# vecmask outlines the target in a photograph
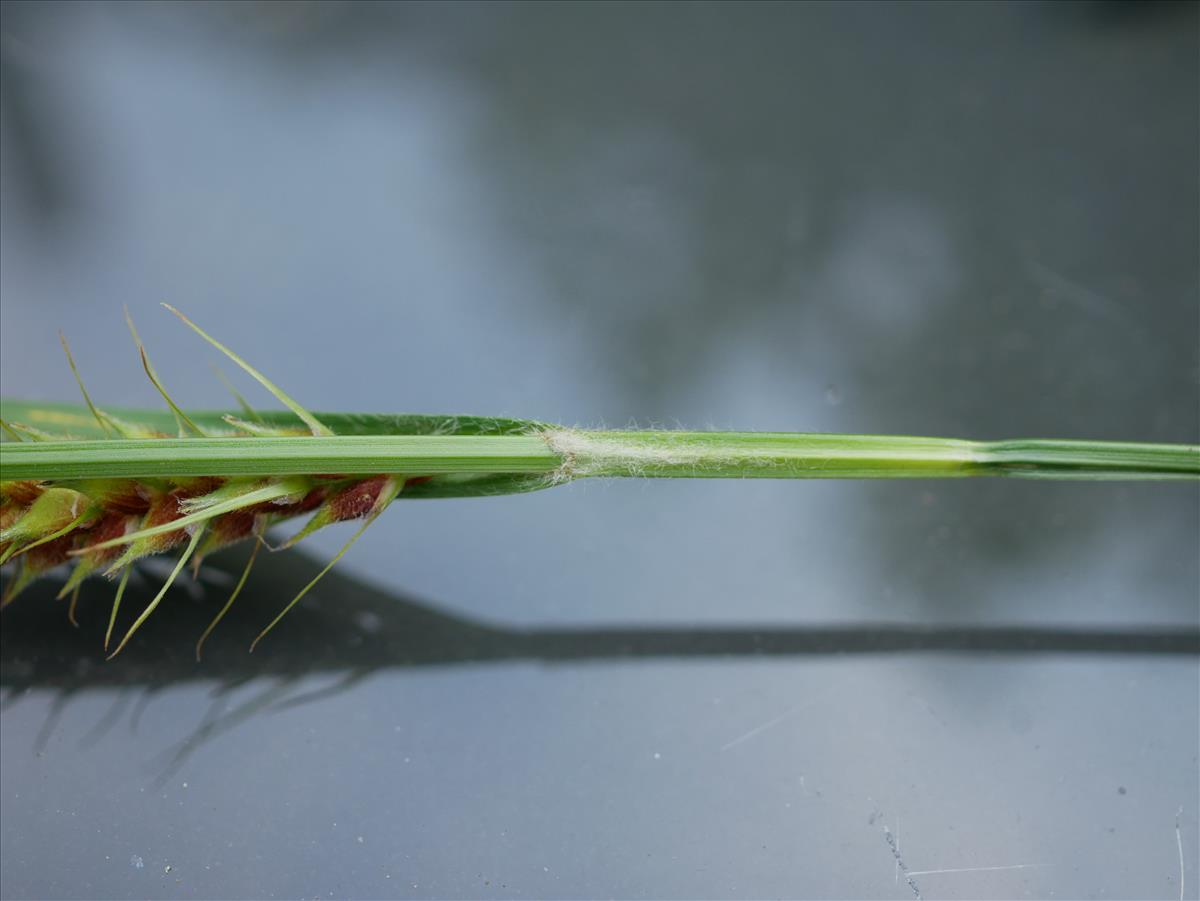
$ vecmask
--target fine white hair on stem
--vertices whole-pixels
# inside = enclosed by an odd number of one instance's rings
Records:
[[[719,470],[725,467],[768,468],[778,465],[778,459],[769,453],[725,450],[710,441],[696,440],[696,433],[651,430],[643,433],[631,432],[607,434],[567,428],[546,428],[539,433],[549,446],[563,461],[549,478],[555,484],[587,476],[607,475],[646,476],[665,469],[693,469],[698,472]]]

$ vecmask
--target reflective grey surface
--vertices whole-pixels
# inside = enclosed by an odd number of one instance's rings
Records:
[[[74,399],[54,334],[65,329],[94,396],[110,404],[155,404],[119,319],[127,302],[171,391],[187,406],[226,404],[205,347],[156,306],[167,299],[243,352],[311,408],[499,413],[570,423],[1200,441],[1197,12],[1195,5],[379,6],[5,4],[1,28],[3,156],[0,172],[0,375],[5,395]],[[911,897],[892,845],[924,897],[1173,897],[1198,895],[1200,493],[1193,485],[974,483],[596,483],[507,499],[399,504],[372,528],[330,579],[251,657],[245,643],[346,535],[317,535],[309,554],[272,556],[197,666],[191,646],[227,584],[173,591],[138,645],[107,665],[98,652],[111,588],[88,585],[77,632],[43,592],[4,612],[0,661],[0,893],[5,897]]]

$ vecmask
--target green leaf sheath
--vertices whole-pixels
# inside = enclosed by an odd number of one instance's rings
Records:
[[[534,421],[502,417],[406,414],[320,413],[320,420],[339,436],[372,435],[527,435],[547,426]],[[0,398],[0,417],[9,422],[17,422],[71,438],[104,438],[108,437],[86,406],[63,403],[36,403]],[[171,435],[178,433],[175,417],[169,410],[111,407],[105,406],[105,411],[121,420]],[[232,436],[239,433],[223,419],[232,411],[187,411],[191,419],[211,434]],[[289,411],[256,411],[263,426],[296,429],[307,433],[303,422]],[[247,415],[242,409],[232,415]]]
[[[777,433],[566,431],[561,440],[551,439],[551,444],[572,459],[566,468],[581,476],[617,476],[736,478],[947,478],[979,476],[1072,479],[1200,479],[1200,446],[1035,439],[986,442],[939,438],[860,435]]]
[[[217,411],[188,414],[207,432],[224,437],[186,438],[108,439],[86,406],[0,401],[2,418],[74,439],[24,443],[6,442],[0,447],[0,479],[64,480],[80,478],[395,474],[429,479],[409,486],[401,497],[472,496],[530,490],[581,477],[796,478],[948,478],[980,475],[1062,479],[1200,479],[1200,446],[1036,439],[984,442],[937,438],[791,433],[574,430],[527,420],[487,417],[316,413],[336,436],[253,437],[240,434]],[[168,434],[175,432],[174,416],[168,411],[109,409],[114,417]],[[263,413],[264,424],[279,428],[304,427],[292,413]]]
[[[561,461],[539,437],[439,436],[337,436],[333,437],[177,438],[134,440],[92,440],[7,444],[3,445],[3,478],[48,480],[105,477],[133,478],[217,476],[354,475],[393,474],[416,476],[456,473],[544,473],[554,470]]]

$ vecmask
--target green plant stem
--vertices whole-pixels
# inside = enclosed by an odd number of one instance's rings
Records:
[[[558,445],[571,453],[580,476],[827,478],[945,478],[983,476],[1072,479],[1200,479],[1200,447],[1183,445],[1033,439],[985,442],[952,439],[862,435],[784,433],[660,432],[574,432]]]
[[[540,473],[553,470],[560,461],[541,438],[533,437],[350,436],[346,437],[303,437],[205,438],[6,443],[0,446],[0,478],[50,480],[121,477],[132,478],[216,476],[352,475],[399,474],[412,476],[454,473]]]
[[[1200,479],[1200,447],[1181,445],[1045,440],[981,442],[934,438],[788,433],[625,431],[581,431],[549,427],[534,435],[364,435],[329,437],[256,437],[128,439],[10,443],[0,444],[0,478],[48,480],[216,476],[367,475],[517,474],[544,477],[550,482],[582,477],[824,478],[939,478],[977,476],[1084,479]]]

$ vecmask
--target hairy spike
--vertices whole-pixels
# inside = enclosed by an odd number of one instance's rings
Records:
[[[262,543],[261,538],[256,535],[254,545],[240,578],[226,603],[210,623],[196,644],[195,651],[196,661],[200,662],[202,658],[202,647],[207,639],[231,607],[243,588],[255,561]]]
[[[333,567],[383,511],[397,496],[404,484],[402,479],[392,477],[389,484],[376,501],[375,507],[362,524],[328,564],[298,593],[253,641],[249,649],[252,653],[259,643],[282,619]]]
[[[196,424],[173,400],[163,385],[149,359],[148,355],[137,331],[127,306],[124,310],[126,322],[138,350],[145,373],[173,412],[180,427],[180,437],[184,437],[183,432],[185,426],[199,436],[207,438],[207,433]]]
[[[100,412],[91,399],[78,370],[68,343],[64,333],[60,330],[59,337],[70,368],[86,404],[107,437],[111,435],[110,427],[105,421]]]
[[[136,632],[157,607],[195,549],[204,531],[204,526],[200,525],[193,533],[187,547],[181,555],[171,573],[155,597],[134,622],[114,651],[105,658],[110,660],[117,656]]]
[[[257,381],[277,399],[295,413],[310,429],[315,436],[333,437],[334,433],[297,402],[284,392],[264,375],[224,345],[206,333],[173,306],[163,303],[164,307],[178,317],[187,325],[214,347],[220,351]]]
[[[132,567],[127,565],[122,571],[113,602],[104,640],[104,650],[107,654],[111,637],[123,594],[127,584]]]

